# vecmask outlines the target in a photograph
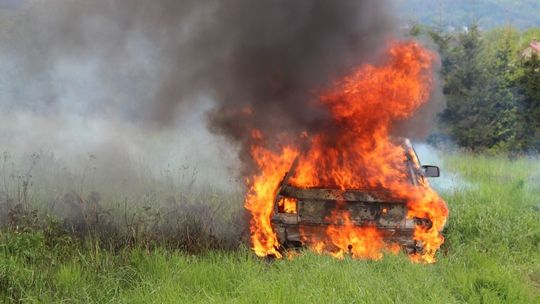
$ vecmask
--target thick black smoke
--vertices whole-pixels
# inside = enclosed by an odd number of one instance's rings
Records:
[[[22,109],[62,120],[65,113],[131,123],[141,127],[174,125],[200,110],[202,103],[211,108],[207,116],[210,131],[245,144],[251,128],[257,128],[266,133],[277,134],[279,130],[294,131],[311,130],[324,125],[325,115],[315,104],[316,92],[353,67],[370,59],[383,43],[391,27],[388,2],[379,0],[229,0],[225,1],[213,0],[70,0],[27,1],[19,0],[0,10],[3,31],[0,31],[0,62],[6,71],[1,80],[5,87],[0,92],[0,113],[5,115]]]
[[[375,54],[386,37],[389,26],[386,1],[309,0],[299,1],[260,1],[238,0],[219,6],[215,12],[215,21],[223,28],[210,27],[206,30],[213,35],[217,30],[219,44],[226,48],[225,55],[217,58],[216,71],[212,73],[213,64],[207,74],[215,75],[211,85],[213,96],[219,103],[210,116],[212,130],[223,133],[237,140],[247,140],[251,128],[261,129],[264,133],[277,134],[281,131],[310,131],[325,125],[326,113],[317,107],[316,100],[317,90],[322,89],[345,72],[368,59]],[[252,115],[238,114],[233,110],[244,107],[252,109]]]

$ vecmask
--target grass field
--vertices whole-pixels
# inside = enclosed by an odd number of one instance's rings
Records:
[[[123,303],[388,303],[540,303],[540,182],[540,164],[537,158],[524,158],[512,160],[502,157],[473,156],[460,154],[444,156],[446,168],[458,173],[465,181],[463,187],[456,187],[441,193],[448,202],[451,212],[445,232],[446,242],[438,255],[438,262],[432,265],[412,264],[406,256],[388,256],[382,261],[335,260],[329,257],[305,253],[294,259],[269,262],[256,258],[244,247],[232,250],[210,250],[194,255],[182,250],[165,249],[159,245],[150,247],[137,245],[111,250],[91,238],[82,243],[67,235],[55,235],[46,229],[5,229],[0,234],[0,301],[8,302]]]

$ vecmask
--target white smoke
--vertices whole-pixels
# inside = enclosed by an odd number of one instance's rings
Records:
[[[441,175],[437,178],[430,178],[429,181],[432,187],[440,192],[448,193],[465,190],[473,186],[458,173],[451,170],[444,162],[443,153],[427,143],[418,142],[413,144],[422,165],[434,165],[439,167]]]

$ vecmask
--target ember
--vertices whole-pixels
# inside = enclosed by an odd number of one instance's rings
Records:
[[[250,153],[260,171],[247,179],[248,192],[244,204],[251,213],[251,236],[254,252],[260,256],[282,256],[281,244],[272,223],[276,195],[280,187],[289,185],[297,189],[325,188],[345,191],[349,189],[382,189],[391,194],[392,199],[402,201],[401,206],[408,207],[403,212],[412,224],[414,242],[422,245],[422,249],[409,253],[413,261],[432,263],[436,252],[445,240],[440,232],[446,223],[448,212],[445,202],[430,187],[425,178],[411,184],[407,164],[412,162],[411,170],[420,170],[419,163],[404,146],[393,140],[390,134],[393,123],[411,117],[420,106],[428,101],[432,84],[432,64],[435,56],[415,42],[395,42],[387,49],[388,59],[382,66],[363,65],[320,95],[320,102],[333,118],[331,126],[316,134],[287,134],[287,141],[277,153],[264,144],[265,134],[257,130],[252,130],[253,144]],[[348,254],[354,258],[381,259],[384,251],[396,253],[396,245],[385,238],[388,233],[371,223],[363,223],[357,215],[355,221],[347,209],[348,200],[335,202],[335,209],[325,220],[328,224],[326,228],[309,234],[310,226],[299,230],[305,244],[317,252],[326,252],[338,258]],[[291,216],[297,216],[299,201],[281,198],[280,208]],[[309,149],[302,149],[299,143],[291,143],[291,137],[309,141]],[[399,207],[385,207],[379,214],[390,215],[399,211]],[[296,158],[297,162],[294,172],[290,172],[282,184],[283,177]]]

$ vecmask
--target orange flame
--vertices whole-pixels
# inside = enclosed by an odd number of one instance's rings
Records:
[[[263,146],[263,133],[258,130],[252,131],[253,138],[259,140],[252,146],[251,155],[259,169],[259,173],[247,179],[248,192],[246,196],[245,205],[252,215],[251,228],[253,249],[258,256],[272,255],[282,257],[278,250],[280,245],[271,224],[275,195],[283,176],[295,158],[299,157],[298,167],[288,183],[300,188],[319,187],[349,189],[382,188],[407,201],[408,217],[428,218],[433,223],[428,227],[419,225],[415,228],[414,239],[423,244],[424,252],[411,257],[413,261],[433,263],[436,252],[445,240],[440,233],[445,224],[448,212],[445,202],[432,190],[426,181],[418,187],[410,183],[405,169],[406,157],[402,146],[391,141],[390,132],[394,122],[411,117],[420,106],[428,101],[432,84],[432,66],[435,56],[415,42],[400,43],[396,42],[388,50],[387,62],[382,66],[364,65],[357,69],[349,76],[338,82],[320,97],[320,102],[333,116],[333,124],[324,132],[309,135],[305,131],[300,137],[310,140],[309,150],[300,154],[299,146],[288,144],[277,153]],[[331,221],[341,223],[329,226],[325,232],[327,240],[311,240],[309,245],[315,252],[331,252],[334,256],[342,258],[346,253],[355,258],[381,259],[383,250],[396,251],[396,244],[385,244],[381,234],[376,227],[357,227],[351,221],[347,212],[333,212]],[[281,202],[290,213],[296,213],[296,202]],[[418,161],[414,159],[415,165],[419,169]],[[299,138],[291,134],[289,138]]]
[[[329,226],[326,231],[333,245],[339,249],[331,253],[334,257],[342,259],[347,252],[354,258],[365,258],[378,260],[382,258],[382,249],[384,248],[384,244],[382,236],[376,227],[359,227],[354,225],[350,219],[350,215],[346,212],[339,215],[335,212],[334,217],[338,216],[343,219],[343,224],[338,226],[334,225]],[[325,251],[331,251],[329,248]]]
[[[283,210],[284,213],[295,214],[297,213],[297,200],[293,198],[286,198],[284,197],[283,199],[282,197],[278,203],[278,207]]]
[[[246,196],[245,207],[251,212],[252,218],[250,226],[251,236],[254,251],[257,255],[262,256],[273,255],[277,257],[281,257],[281,255],[277,250],[279,243],[271,225],[271,218],[273,211],[273,207],[275,192],[280,181],[297,154],[297,151],[289,148],[284,148],[280,154],[275,154],[259,146],[253,146],[251,153],[257,164],[261,170],[260,174],[247,180],[247,184],[251,186]]]

